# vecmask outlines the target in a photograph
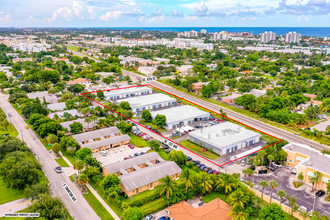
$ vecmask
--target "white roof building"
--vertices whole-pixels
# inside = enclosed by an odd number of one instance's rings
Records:
[[[108,91],[104,91],[104,95],[107,101],[108,100],[114,100],[124,98],[133,97],[141,95],[144,95],[151,94],[153,90],[150,88],[145,86],[141,86],[139,87],[125,88],[121,88]]]
[[[216,125],[200,129],[189,133],[188,138],[191,141],[201,145],[207,148],[212,148],[213,151],[221,155],[226,154],[237,151],[238,149],[258,143],[260,140],[260,134],[251,130],[245,128],[239,125],[229,122],[225,122]]]
[[[151,112],[152,117],[154,118],[157,114],[166,116],[166,125],[167,129],[174,129],[183,126],[192,124],[195,121],[208,120],[210,116],[210,113],[201,110],[195,107],[188,105],[182,105],[184,106],[180,106]]]
[[[133,112],[139,113],[147,109],[151,110],[169,106],[172,106],[177,104],[177,100],[176,99],[169,96],[161,93],[156,93],[158,94],[154,94],[148,95],[135,97],[123,99],[116,101],[120,103],[125,101],[129,103],[131,107]]]
[[[61,102],[61,103],[48,104],[47,107],[49,110],[54,111],[61,111],[65,109],[66,107],[66,106],[65,102]]]

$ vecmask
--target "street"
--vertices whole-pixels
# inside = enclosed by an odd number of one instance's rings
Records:
[[[1,103],[1,107],[6,114],[11,113],[10,121],[15,127],[19,133],[18,138],[23,139],[24,141],[36,156],[36,157],[42,166],[44,172],[50,182],[50,187],[54,196],[60,197],[66,206],[71,215],[75,219],[84,219],[88,220],[95,219],[100,219],[84,198],[81,193],[78,189],[64,173],[57,174],[53,169],[58,165],[44,146],[32,129],[26,129],[27,124],[23,119],[16,111],[8,101],[8,95],[0,94]],[[62,186],[64,183],[68,185],[74,195],[78,199],[74,203]]]

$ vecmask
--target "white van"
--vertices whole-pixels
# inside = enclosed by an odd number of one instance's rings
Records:
[[[297,168],[295,166],[291,171],[292,174],[297,174]]]
[[[106,151],[102,151],[99,153],[103,156],[107,156],[107,152]]]

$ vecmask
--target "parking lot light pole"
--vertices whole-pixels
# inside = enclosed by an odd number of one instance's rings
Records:
[[[315,210],[315,208],[316,196],[312,197],[314,198],[313,209],[313,213]]]

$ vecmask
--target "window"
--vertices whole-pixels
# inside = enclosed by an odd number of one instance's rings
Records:
[[[288,161],[292,163],[292,160],[291,159]]]

